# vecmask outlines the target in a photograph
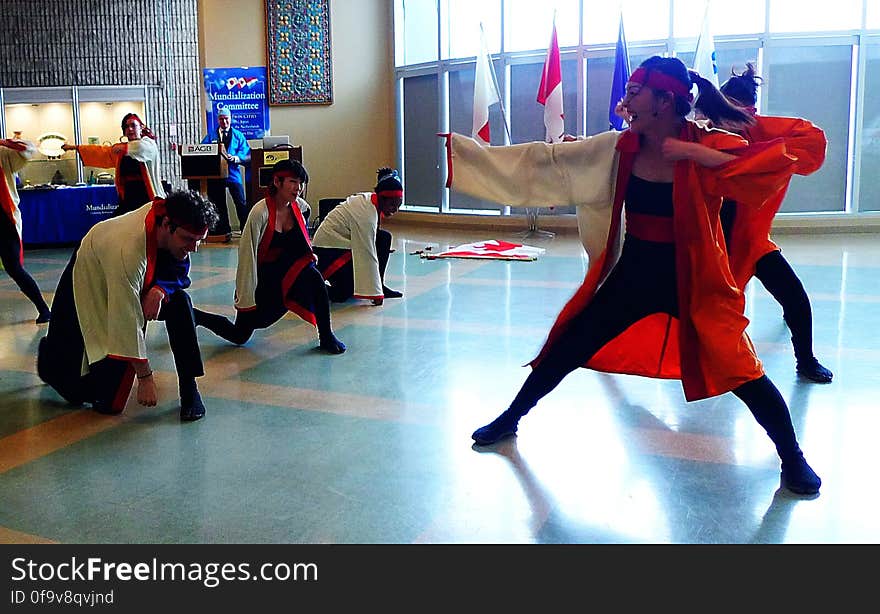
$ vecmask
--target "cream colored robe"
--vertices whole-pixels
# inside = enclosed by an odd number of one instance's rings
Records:
[[[454,133],[448,138],[449,172],[447,186],[472,196],[516,207],[576,206],[579,235],[592,265],[604,248],[607,240],[620,153],[615,150],[621,132],[609,131],[576,141],[553,144],[533,142],[498,147],[482,146],[472,138]]]
[[[256,202],[249,214],[242,232],[239,247],[234,306],[238,310],[250,310],[256,308],[256,301],[255,294],[258,281],[258,253],[259,247],[269,221],[269,212],[266,198]],[[296,203],[300,211],[310,210],[310,204],[303,199],[298,197]]]
[[[384,297],[375,242],[379,223],[379,213],[372,201],[373,192],[365,192],[352,195],[335,207],[319,225],[312,242],[314,247],[348,249],[352,250],[352,262],[354,274],[354,297],[371,299]]]
[[[21,141],[26,144],[27,148],[20,152],[10,148],[0,146],[0,165],[4,181],[11,201],[2,207],[7,215],[11,215],[20,239],[22,235],[22,220],[19,206],[20,198],[15,183],[14,173],[21,169],[33,156],[36,151],[34,144],[28,141]],[[11,211],[6,211],[7,207],[11,208]]]
[[[148,262],[145,220],[153,205],[149,203],[130,213],[102,221],[92,227],[83,239],[78,251],[73,273],[73,290],[78,319],[83,336],[85,350],[82,374],[88,373],[88,365],[108,357],[126,360],[142,360],[147,358],[145,342],[145,321],[140,296],[144,288]]]

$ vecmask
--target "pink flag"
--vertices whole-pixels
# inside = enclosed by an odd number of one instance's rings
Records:
[[[483,144],[490,145],[489,107],[494,104],[500,102],[497,90],[494,86],[490,64],[491,60],[482,30],[481,32],[481,49],[477,57],[474,86],[473,120],[472,137]]]
[[[562,89],[561,62],[556,29],[554,20],[550,46],[547,53],[536,101],[544,106],[545,141],[552,143],[561,142],[564,132],[563,94]]]

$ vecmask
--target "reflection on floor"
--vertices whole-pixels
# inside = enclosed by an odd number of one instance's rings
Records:
[[[34,354],[45,327],[35,326],[33,308],[4,274],[0,281],[0,542],[123,543],[725,543],[880,542],[880,496],[874,492],[874,438],[880,427],[875,395],[880,391],[880,292],[877,285],[880,242],[872,235],[783,236],[778,239],[812,297],[816,355],[836,374],[832,385],[810,384],[798,378],[781,310],[758,283],[748,288],[749,331],[769,374],[789,402],[804,451],[825,482],[818,498],[799,498],[779,490],[779,467],[772,444],[733,394],[686,404],[678,382],[606,375],[584,370],[572,374],[522,421],[519,437],[485,448],[471,447],[470,432],[494,417],[511,400],[558,310],[583,277],[586,262],[574,236],[531,241],[548,252],[534,263],[425,259],[411,253],[431,243],[441,248],[473,240],[514,237],[399,227],[386,281],[406,295],[377,308],[358,301],[333,306],[334,327],[350,350],[338,357],[317,353],[315,331],[292,314],[238,348],[199,330],[207,374],[199,383],[209,411],[202,422],[179,423],[173,367],[162,324],[150,324],[147,341],[162,395],[158,408],[140,408],[132,397],[122,417],[105,417],[85,408],[70,408],[35,376]],[[192,298],[196,305],[231,315],[236,251],[233,246],[206,246],[194,256]],[[27,251],[26,264],[49,299],[70,249]]]

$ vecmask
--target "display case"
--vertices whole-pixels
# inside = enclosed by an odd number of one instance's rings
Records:
[[[5,137],[12,138],[16,136],[34,143],[39,149],[31,160],[18,173],[19,189],[53,184],[75,184],[79,179],[79,166],[74,152],[60,151],[60,144],[67,140],[72,142],[75,137],[74,100],[72,88],[17,88],[4,90],[3,105]]]
[[[43,88],[6,88],[2,90],[2,118],[0,136],[11,138],[16,136],[33,142],[39,149],[30,162],[19,172],[20,188],[28,188],[36,186],[90,184],[113,184],[115,169],[83,167],[75,151],[62,151],[60,144],[112,144],[122,141],[121,117],[130,112],[135,113],[148,123],[145,112],[147,91],[146,86],[76,86]]]
[[[96,223],[112,215],[118,202],[114,181],[115,169],[84,167],[76,151],[63,151],[61,144],[112,144],[122,141],[121,119],[128,113],[135,113],[150,125],[145,113],[148,89],[144,86],[74,86],[45,88],[0,88],[0,138],[18,137],[33,142],[37,147],[37,153],[17,174],[24,231],[23,242],[26,246],[41,246],[75,244]]]

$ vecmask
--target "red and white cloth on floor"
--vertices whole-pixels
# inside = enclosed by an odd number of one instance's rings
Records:
[[[545,252],[545,249],[505,241],[489,240],[460,245],[443,252],[435,253],[422,252],[421,257],[428,259],[449,258],[460,258],[506,260],[534,261]]]

